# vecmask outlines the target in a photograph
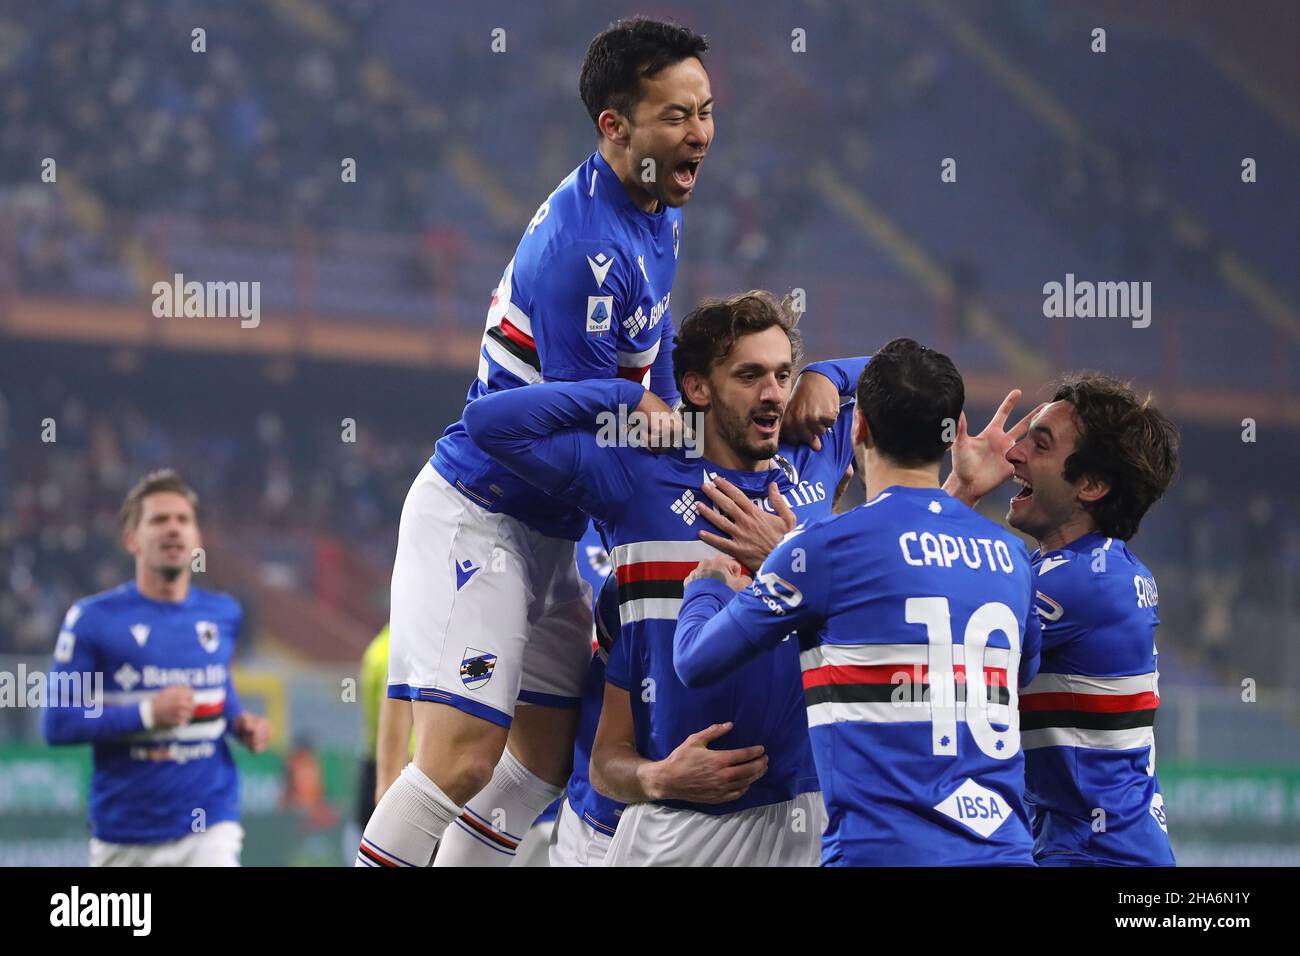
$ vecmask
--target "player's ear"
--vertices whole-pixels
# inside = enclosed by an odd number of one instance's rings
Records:
[[[866,447],[870,447],[871,441],[870,430],[868,422],[864,414],[859,409],[855,411],[855,421],[853,441],[855,445],[861,445]]]
[[[134,555],[138,553],[139,549],[137,533],[135,527],[127,527],[122,534],[122,542],[125,549],[129,554]]]
[[[1080,501],[1086,503],[1093,503],[1102,499],[1110,490],[1110,483],[1102,479],[1085,476],[1079,480],[1077,487],[1077,496]]]
[[[688,402],[698,409],[708,409],[712,403],[707,378],[693,371],[686,371],[682,377],[681,387],[683,400]]]
[[[612,109],[604,109],[597,119],[597,126],[603,138],[607,139],[620,147],[626,147],[630,141],[629,125],[625,117],[617,111]]]

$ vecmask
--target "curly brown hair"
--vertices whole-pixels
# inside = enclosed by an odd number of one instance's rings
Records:
[[[1074,450],[1065,461],[1064,478],[1071,483],[1085,476],[1107,482],[1109,490],[1101,499],[1085,504],[1102,534],[1125,541],[1135,536],[1146,511],[1164,495],[1179,466],[1179,433],[1173,422],[1153,405],[1150,395],[1141,400],[1129,384],[1097,371],[1073,372],[1056,383],[1052,401],[1067,401],[1073,408],[1080,431]]]
[[[689,371],[706,377],[716,364],[728,356],[739,338],[776,326],[782,329],[790,341],[793,366],[797,369],[803,358],[802,338],[798,329],[799,315],[793,308],[790,296],[779,300],[771,291],[751,290],[727,298],[704,301],[683,320],[675,335],[672,357],[675,382],[680,393],[684,376]],[[683,397],[683,405],[689,410],[699,410]]]

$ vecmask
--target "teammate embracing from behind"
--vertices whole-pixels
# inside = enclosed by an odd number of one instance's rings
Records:
[[[1043,624],[1043,652],[1039,677],[1021,693],[1021,724],[1027,776],[1026,800],[1033,816],[1036,860],[1040,865],[1173,865],[1163,800],[1155,770],[1154,718],[1159,702],[1155,628],[1159,622],[1155,578],[1127,547],[1148,509],[1165,493],[1178,467],[1178,433],[1168,418],[1124,383],[1098,372],[1068,376],[1056,386],[1052,400],[1010,433],[991,428],[976,439],[958,436],[948,488],[971,504],[1011,477],[1021,486],[1006,517],[1009,524],[1040,543],[1032,557],[1038,605]]]

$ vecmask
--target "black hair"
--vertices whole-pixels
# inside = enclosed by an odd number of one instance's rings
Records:
[[[605,109],[613,109],[629,117],[641,95],[640,79],[654,76],[665,68],[691,57],[700,58],[709,47],[705,37],[676,23],[641,17],[619,19],[594,38],[588,48],[581,69],[579,84],[580,95],[594,123]]]
[[[947,355],[925,347],[908,338],[895,338],[873,354],[862,374],[857,387],[857,406],[866,419],[874,446],[884,455],[900,466],[913,467],[935,463],[941,459],[955,436],[965,397],[963,378]]]

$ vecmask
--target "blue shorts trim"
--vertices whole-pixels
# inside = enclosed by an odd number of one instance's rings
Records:
[[[415,701],[428,701],[446,704],[471,715],[508,729],[512,722],[512,716],[490,706],[441,689],[418,687],[406,684],[389,684],[387,697]]]
[[[571,697],[521,690],[517,698],[519,702],[555,708],[571,709],[580,706],[581,701],[580,697]]]

